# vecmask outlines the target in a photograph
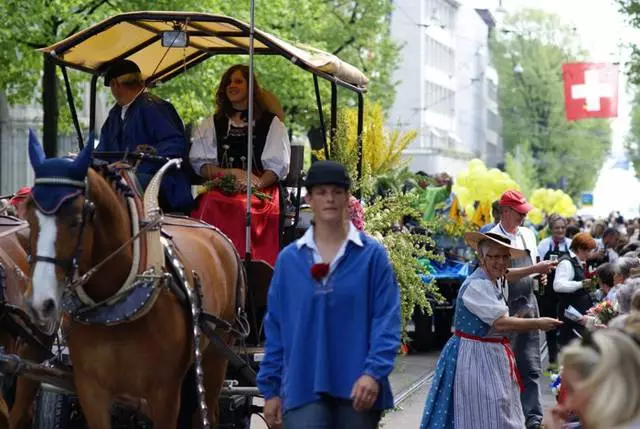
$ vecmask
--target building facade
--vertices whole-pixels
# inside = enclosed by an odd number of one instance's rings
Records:
[[[475,9],[455,0],[394,0],[394,11],[391,18],[392,37],[404,45],[401,60],[393,79],[399,82],[395,102],[390,112],[388,125],[392,128],[407,130],[414,129],[419,131],[418,137],[405,152],[411,171],[424,171],[431,174],[443,171],[453,175],[465,168],[467,161],[476,157],[482,159],[490,166],[500,165],[503,157],[500,136],[500,121],[497,106],[497,72],[491,66],[488,44],[488,37],[495,23],[489,11]]]
[[[28,154],[28,134],[30,128],[34,130],[41,140],[42,136],[42,113],[41,106],[35,103],[27,105],[9,105],[4,94],[0,93],[0,196],[11,194],[22,186],[33,185],[33,172],[30,165]],[[86,131],[89,121],[89,91],[88,86],[82,94],[82,100],[75,100],[79,120],[84,130],[84,138],[87,138]],[[69,136],[61,135],[58,140],[58,155],[78,152],[78,143],[75,130]],[[96,124],[102,124],[108,113],[108,97],[105,91],[98,92],[96,111]],[[61,102],[61,109],[68,109],[65,98]]]

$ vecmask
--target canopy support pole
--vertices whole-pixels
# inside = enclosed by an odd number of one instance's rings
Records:
[[[318,111],[320,123],[320,128],[322,133],[323,139],[323,143],[325,159],[329,159],[329,155],[327,139],[323,108],[322,103],[321,95],[320,94],[318,76],[313,74],[314,85],[316,100]]]
[[[249,52],[249,71],[248,94],[248,124],[247,169],[246,212],[245,235],[245,265],[247,276],[247,281],[250,331],[255,339],[255,343],[259,345],[260,339],[257,325],[254,289],[252,286],[253,269],[252,271],[251,232],[252,208],[251,204],[252,198],[252,175],[253,157],[254,109],[254,48],[255,26],[255,0],[250,0]]]
[[[357,175],[356,182],[358,186],[356,194],[356,198],[360,199],[362,195],[362,185],[361,181],[363,172],[363,136],[364,114],[364,98],[362,93],[358,93],[357,131],[357,148],[358,158]]]
[[[90,88],[90,101],[89,124],[89,136],[97,136],[96,129],[96,110],[97,88],[97,82],[99,77],[97,74],[93,74],[91,79]]]
[[[337,85],[335,81],[331,81],[331,118],[330,141],[331,147],[330,154],[332,160],[336,154],[334,145],[337,133]]]
[[[82,132],[80,126],[74,101],[73,94],[68,75],[67,71],[65,66],[61,65],[60,67],[64,80],[67,98],[73,123],[76,131],[80,150],[82,150],[84,146]]]

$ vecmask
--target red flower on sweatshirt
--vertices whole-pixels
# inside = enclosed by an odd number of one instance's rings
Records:
[[[329,264],[323,263],[315,263],[311,268],[311,276],[316,280],[321,280],[328,275],[329,271]]]

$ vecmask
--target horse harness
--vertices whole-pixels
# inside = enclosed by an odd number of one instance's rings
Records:
[[[95,205],[91,200],[88,180],[78,181],[62,178],[37,178],[34,184],[61,184],[81,189],[84,200],[75,248],[71,259],[62,259],[39,255],[29,256],[29,263],[44,262],[62,267],[65,271],[65,290],[63,294],[63,309],[76,321],[87,324],[115,325],[132,321],[143,316],[153,305],[162,284],[166,286],[188,307],[186,274],[180,267],[184,268],[179,259],[179,253],[173,244],[171,235],[163,230],[162,244],[165,250],[166,260],[170,272],[160,273],[149,270],[138,274],[130,294],[121,296],[116,295],[104,301],[88,305],[79,299],[76,289],[88,282],[93,275],[109,260],[141,237],[144,233],[165,223],[171,225],[161,217],[149,222],[141,222],[139,231],[103,260],[81,276],[79,274],[79,259],[82,253],[82,238],[87,225],[92,222],[95,212]],[[239,257],[235,251],[238,262],[238,285],[236,285],[236,321],[230,322],[211,314],[203,314],[203,318],[207,319],[223,330],[243,339],[249,335],[240,284],[246,277]],[[230,243],[229,238],[217,228],[190,218],[183,217],[197,223],[193,225],[178,225],[190,227],[213,229]],[[107,315],[109,308],[119,304],[128,307],[121,311],[116,311],[112,318]],[[199,278],[194,270],[194,288],[199,289]]]

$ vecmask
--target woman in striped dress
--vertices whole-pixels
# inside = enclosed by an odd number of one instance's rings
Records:
[[[447,343],[441,354],[423,414],[421,429],[468,429],[472,428],[493,429],[522,429],[525,425],[520,399],[520,378],[506,333],[540,329],[546,331],[560,326],[563,322],[547,317],[525,319],[510,317],[506,302],[508,290],[505,278],[511,258],[522,258],[525,251],[510,246],[510,241],[497,233],[465,233],[465,241],[477,251],[481,266],[463,283],[457,298],[455,318],[455,334]]]

